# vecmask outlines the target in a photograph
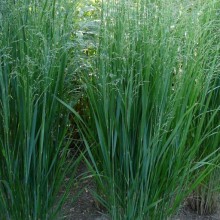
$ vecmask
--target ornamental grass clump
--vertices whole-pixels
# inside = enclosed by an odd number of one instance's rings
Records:
[[[70,141],[67,138],[67,133],[68,115],[63,107],[57,102],[56,97],[65,98],[64,82],[66,75],[65,69],[68,61],[69,41],[69,32],[71,28],[73,20],[72,13],[69,9],[74,8],[72,3],[66,4],[62,4],[62,2],[46,0],[40,1],[22,0],[12,1],[2,1],[0,9],[0,219],[20,220],[47,219],[55,219],[57,212],[67,194],[60,195],[60,190],[64,183],[68,191],[69,183],[64,182],[67,173],[71,167],[73,173],[76,163],[69,163],[67,160],[68,146]]]
[[[188,140],[192,143],[199,140],[202,140],[201,146],[197,156],[197,160],[217,150],[220,146],[220,74],[219,70],[220,52],[219,43],[220,31],[219,20],[220,22],[219,6],[220,8],[219,1],[213,1],[212,4],[207,4],[200,12],[203,18],[202,23],[205,19],[205,26],[202,34],[206,35],[204,44],[207,45],[207,51],[209,51],[206,56],[207,61],[204,65],[204,71],[208,77],[204,84],[202,93],[200,97],[200,104],[197,111],[196,116],[192,124],[191,133]],[[215,212],[218,206],[219,193],[219,185],[220,181],[219,176],[219,165],[214,171],[207,176],[188,199],[188,203],[193,210],[199,214],[211,214]]]
[[[217,66],[217,53],[212,53],[213,48],[209,45],[215,40],[212,34],[205,26],[213,24],[200,14],[202,7],[212,7],[213,2],[203,3],[195,0],[192,5],[187,1],[180,3],[173,1],[124,0],[118,1],[111,0],[103,3],[102,8],[102,18],[96,68],[92,74],[84,76],[85,90],[89,105],[90,120],[85,121],[79,120],[80,129],[88,152],[90,168],[93,173],[97,185],[96,198],[108,211],[112,219],[116,220],[125,219],[135,220],[150,219],[165,219],[177,210],[180,204],[186,197],[212,170],[217,159],[215,155],[217,148],[207,154],[201,154],[198,161],[197,157],[205,140],[209,137],[210,133],[205,130],[199,132],[194,141],[189,141],[192,131],[192,125],[199,116],[198,110],[204,105],[206,95],[203,92],[208,80],[212,79]],[[198,120],[197,127],[210,126],[203,120]],[[210,117],[209,122],[214,123],[214,117]],[[212,54],[212,59],[208,56]]]
[[[196,141],[202,142],[199,150],[196,156],[197,160],[214,152],[219,149],[220,145],[220,117],[219,119],[220,111],[220,107],[219,103],[220,97],[219,82],[220,76],[217,63],[219,63],[219,49],[214,46],[213,51],[218,54],[218,58],[213,70],[213,74],[211,79],[203,90],[203,96],[205,97],[203,100],[202,105],[198,106],[197,116],[193,122],[191,127],[191,133],[188,140],[192,143]],[[201,215],[208,215],[212,214],[216,211],[218,207],[218,203],[219,195],[218,196],[220,179],[219,178],[219,166],[217,166],[200,184],[189,198],[188,203],[192,209],[196,212]],[[219,160],[215,163],[219,165]]]

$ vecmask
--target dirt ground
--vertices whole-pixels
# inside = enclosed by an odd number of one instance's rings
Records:
[[[68,220],[111,220],[105,213],[103,210],[99,210],[96,205],[94,200],[89,190],[90,189],[94,187],[94,185],[91,179],[86,179],[88,180],[85,180],[80,184],[79,189],[82,189],[82,192],[77,200],[78,201],[72,201],[75,197],[77,189],[72,191],[69,198],[61,211],[60,216],[63,216],[59,219]],[[200,216],[195,213],[193,213],[191,209],[187,206],[183,206],[177,215],[167,220],[220,220],[220,206],[218,209],[216,213],[212,215],[206,216]],[[78,172],[82,172],[85,171],[85,167],[81,165]]]
[[[214,215],[201,216],[197,214],[192,212],[189,208],[185,207],[183,207],[182,210],[180,210],[179,214],[173,218],[171,219],[174,220],[220,220],[220,212],[218,209],[217,213],[213,214]]]
[[[61,211],[60,215],[60,219],[67,220],[109,220],[105,214],[103,210],[99,210],[96,205],[95,201],[89,190],[90,189],[94,189],[94,184],[91,178],[90,179],[86,179],[79,183],[77,187],[71,191],[70,195],[67,201],[64,205]],[[77,172],[78,174],[79,175],[86,172],[87,170],[85,165],[80,165]],[[76,196],[76,195],[79,191],[81,192],[77,200],[76,201],[74,200]]]

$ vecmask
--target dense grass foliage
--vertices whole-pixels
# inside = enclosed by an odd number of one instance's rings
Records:
[[[211,212],[216,204],[215,191],[219,182],[220,112],[220,74],[219,70],[220,52],[219,40],[220,36],[220,0],[169,1],[165,0],[115,0],[101,1],[31,0],[2,0],[0,4],[0,219],[7,220],[55,219],[70,189],[73,177],[67,184],[66,177],[73,173],[81,156],[73,163],[68,156],[71,137],[76,138],[71,129],[76,123],[80,133],[86,148],[85,160],[96,184],[96,189],[93,193],[99,205],[104,207],[112,220],[158,220],[166,219],[176,212],[188,195],[192,195],[191,206],[200,213]],[[69,115],[65,106],[74,112],[73,123],[70,127]],[[60,196],[62,186],[67,191]]]
[[[201,97],[202,101],[198,107],[194,122],[191,129],[191,135],[189,139],[192,143],[198,140],[202,140],[201,147],[199,152],[196,158],[201,158],[202,156],[207,155],[219,148],[220,144],[220,122],[219,124],[220,116],[220,98],[219,94],[220,90],[220,78],[219,65],[220,59],[219,55],[220,53],[218,39],[220,35],[219,28],[220,30],[219,21],[220,18],[219,9],[220,6],[218,0],[212,4],[207,4],[205,10],[213,13],[204,13],[205,25],[202,32],[205,35],[203,43],[208,47],[208,54],[206,55],[207,63],[203,68],[206,74],[212,71],[212,74],[207,76],[202,92]],[[216,210],[217,206],[219,183],[220,183],[219,174],[219,167],[216,170],[206,177],[206,178],[199,186],[195,192],[194,192],[190,201],[192,207],[197,213],[202,214],[208,214],[212,213]],[[200,22],[204,22],[203,20]]]
[[[65,195],[60,196],[59,193],[61,187],[64,183],[65,176],[70,167],[75,168],[67,162],[67,157],[69,141],[67,138],[67,133],[68,115],[62,106],[57,102],[56,97],[65,98],[66,91],[64,85],[66,78],[66,66],[68,62],[68,54],[70,47],[70,36],[73,25],[73,12],[69,10],[74,8],[74,4],[60,1],[17,0],[13,1],[1,2],[0,13],[0,219],[20,220],[37,219],[54,219],[57,211],[61,204]]]
[[[102,205],[106,207],[113,219],[165,219],[173,213],[186,196],[208,176],[213,167],[207,164],[216,163],[216,156],[219,145],[219,101],[212,99],[218,98],[219,88],[219,49],[216,43],[219,33],[216,25],[219,21],[217,1],[204,2],[200,1],[188,2],[139,0],[135,1],[113,1],[103,2],[102,15],[102,22],[96,68],[92,76],[85,75],[85,86],[89,104],[91,121],[80,122],[83,139],[86,145],[97,185],[96,197]],[[211,137],[215,137],[215,147],[207,151],[205,144]],[[212,107],[211,102],[216,104]]]

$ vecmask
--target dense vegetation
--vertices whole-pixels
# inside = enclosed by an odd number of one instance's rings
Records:
[[[166,219],[176,213],[181,203],[191,194],[191,206],[199,213],[212,213],[216,207],[216,197],[219,186],[220,109],[220,74],[219,70],[220,56],[220,4],[218,0],[171,1],[161,0],[111,0],[107,1],[33,0],[2,0],[0,4],[0,220],[55,219],[75,181],[80,181],[75,174],[78,163],[86,163],[97,187],[93,194],[98,203],[105,208],[107,214],[114,220],[125,220]],[[76,138],[83,141],[83,145],[76,141]],[[61,194],[61,187],[67,193]]]

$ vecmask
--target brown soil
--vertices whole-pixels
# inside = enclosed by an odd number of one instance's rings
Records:
[[[60,220],[62,219],[67,220],[109,220],[105,214],[103,210],[101,210],[97,207],[94,199],[89,190],[90,189],[94,189],[94,184],[91,179],[92,178],[88,179],[88,178],[79,183],[79,185],[75,187],[70,194],[70,195],[67,201],[64,205],[61,211],[60,216]],[[79,175],[86,172],[86,168],[85,165],[80,165],[77,172],[78,174]],[[77,200],[76,201],[74,200],[78,192],[81,192]]]
[[[182,207],[179,212],[178,215],[177,215],[173,218],[171,219],[174,220],[220,220],[220,208],[218,205],[218,208],[216,212],[217,213],[215,213],[211,215],[199,215],[193,211],[192,210],[189,206],[186,205]]]

